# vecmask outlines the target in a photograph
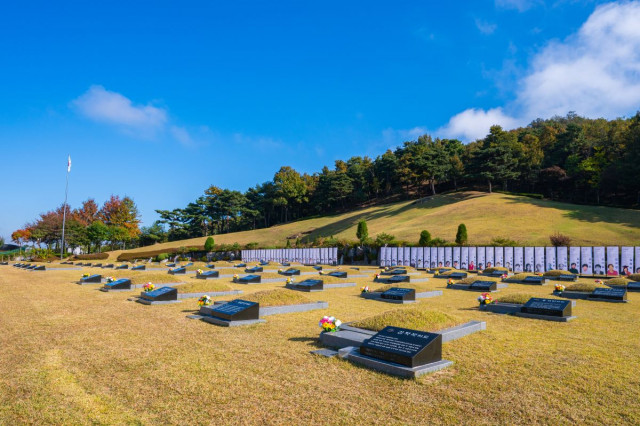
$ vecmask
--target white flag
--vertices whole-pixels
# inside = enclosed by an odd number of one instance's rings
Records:
[[[68,164],[67,171],[70,172],[71,166],[71,160],[69,155],[68,160]]]

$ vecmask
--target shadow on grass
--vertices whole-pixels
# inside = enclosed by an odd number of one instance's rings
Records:
[[[307,345],[315,348],[320,349],[326,348],[326,346],[322,345],[319,340],[318,338],[306,337],[293,337],[288,339],[289,341],[294,342],[298,342],[307,343]]]

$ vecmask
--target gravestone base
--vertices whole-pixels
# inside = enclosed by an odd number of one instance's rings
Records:
[[[245,320],[234,321],[230,321],[215,317],[211,316],[202,316],[201,320],[215,325],[226,327],[231,327],[242,326],[261,323],[266,323],[266,320],[261,319]]]
[[[603,298],[590,297],[592,293],[588,292],[565,291],[560,293],[554,292],[554,295],[565,298],[569,299],[580,300],[584,300],[604,302],[615,303],[627,303],[629,300],[615,300]]]
[[[356,287],[354,286],[358,285],[354,282],[350,282],[348,283],[344,283],[328,284],[324,284],[324,288],[326,289],[337,288]]]
[[[311,354],[322,356],[329,358],[333,357],[338,356],[339,352],[331,349],[320,349],[318,350],[310,351]]]
[[[339,350],[339,356],[352,362],[380,372],[400,377],[413,379],[421,376],[430,373],[446,368],[453,365],[453,361],[443,360],[415,367],[408,367],[398,364],[374,358],[360,354],[359,349],[355,347],[348,347]]]
[[[102,292],[129,292],[133,290],[134,289],[111,289],[106,287],[102,287],[102,288],[97,289]]]
[[[321,292],[325,290],[323,289],[315,289],[300,287],[298,287],[294,284],[286,284],[285,286],[287,289],[304,292]]]
[[[479,292],[483,292],[481,293],[488,292],[493,293],[498,292],[500,288],[506,288],[506,284],[501,284],[505,287],[500,287],[500,284],[497,285],[497,289],[495,290],[489,290],[491,291],[485,290],[472,288],[471,289],[469,285],[459,284],[448,284],[447,287],[448,289],[461,290]]]
[[[183,300],[178,300],[158,301],[152,301],[147,299],[139,298],[135,301],[144,305],[161,305],[168,304],[181,303],[182,301]]]
[[[509,278],[503,280],[504,283],[522,284],[529,285],[545,285],[547,284],[549,280],[548,279],[544,279],[539,282],[533,282],[522,280],[517,280]]]
[[[575,316],[560,317],[544,315],[534,314],[519,312],[515,312],[514,315],[520,317],[534,319],[544,320],[558,322],[567,322],[578,318]]]

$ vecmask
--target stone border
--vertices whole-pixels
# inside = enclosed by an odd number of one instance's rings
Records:
[[[259,317],[265,316],[288,313],[303,312],[320,309],[325,309],[329,306],[328,302],[320,301],[310,303],[294,305],[275,306],[265,307],[260,307]]]
[[[337,332],[321,332],[319,340],[324,345],[329,347],[340,348],[351,346],[358,347],[367,339],[371,338],[376,332],[351,326],[347,324],[341,326],[341,330]],[[482,321],[469,321],[467,323],[437,331],[434,333],[441,334],[443,343],[453,341],[463,337],[486,329],[486,322]]]
[[[139,297],[136,301],[136,302],[144,305],[158,305],[171,304],[180,303],[183,301],[181,300],[161,301],[152,301],[140,298]]]
[[[403,300],[385,299],[381,298],[381,292],[371,292],[367,293],[361,292],[360,297],[370,300],[374,300],[382,302],[398,304],[405,304],[416,303],[418,299],[430,298],[435,297],[442,296],[444,292],[437,290],[433,291],[421,292],[415,294],[416,300]]]
[[[217,325],[225,327],[231,327],[242,326],[261,323],[266,323],[266,320],[259,319],[255,320],[231,321],[227,321],[216,317],[208,316],[198,316],[201,318],[196,318],[202,320],[211,324]]]
[[[459,290],[469,291],[476,292],[487,292],[486,290],[478,290],[469,288],[470,286],[471,285],[461,284],[448,284],[446,288],[448,289]],[[500,289],[504,289],[508,287],[508,285],[503,283],[497,283],[496,282],[497,286],[496,290],[492,290],[488,292],[491,292],[491,293],[499,291]]]
[[[244,293],[240,290],[232,290],[230,291],[207,292],[193,293],[178,293],[178,299],[199,298],[206,295],[207,296],[213,297],[231,295],[238,295]]]
[[[346,347],[337,352],[340,358],[348,360],[356,364],[362,365],[368,368],[388,374],[401,377],[414,379],[423,375],[443,369],[453,365],[453,361],[443,360],[415,367],[408,367],[386,361],[380,360],[360,354],[359,349],[355,347]]]
[[[544,285],[548,284],[549,279],[545,278],[539,283],[526,282],[523,280],[516,280],[509,278],[501,280],[504,283],[522,284],[527,285]]]
[[[523,304],[499,303],[495,302],[487,305],[480,305],[478,310],[499,314],[506,314],[520,317],[560,322],[567,322],[577,318],[576,316],[562,317],[556,317],[544,315],[524,313],[520,312]],[[576,301],[571,301],[572,308],[576,306]]]
[[[533,314],[527,313],[517,312],[513,314],[519,317],[544,320],[556,322],[567,322],[573,320],[577,318],[576,316],[562,317],[558,317],[543,315]]]
[[[324,288],[327,289],[340,288],[355,287],[357,284],[354,282],[348,282],[344,283],[338,283],[328,284],[324,284]]]

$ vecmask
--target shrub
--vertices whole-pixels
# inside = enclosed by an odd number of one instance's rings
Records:
[[[440,246],[444,246],[447,244],[446,240],[445,240],[441,238],[435,238],[430,240],[428,246],[433,247]]]
[[[90,254],[84,254],[76,255],[75,258],[77,260],[99,260],[106,259],[110,256],[109,255],[108,253],[94,253]]]
[[[375,241],[378,246],[382,246],[387,245],[393,241],[395,240],[395,236],[389,234],[383,233],[376,235],[376,239]]]
[[[428,245],[431,240],[431,234],[426,230],[422,230],[420,234],[419,243],[418,241],[418,246],[424,247],[428,246]]]
[[[169,254],[167,253],[161,253],[156,256],[156,261],[159,262],[160,262],[169,258]]]
[[[569,247],[571,244],[571,239],[569,236],[556,232],[557,233],[553,234],[549,237],[551,244],[555,247]]]
[[[562,275],[575,275],[570,272],[565,270],[548,270],[550,271],[546,271],[543,275],[546,277],[556,277]]]
[[[490,246],[499,247],[503,246],[504,247],[514,247],[522,245],[520,244],[516,241],[505,237],[494,237],[491,241],[489,245]]]
[[[179,250],[176,248],[165,248],[161,249],[139,252],[129,252],[121,253],[116,260],[121,261],[126,261],[136,259],[147,259],[150,257],[154,257],[162,253],[165,253],[171,256],[175,255]],[[201,246],[202,247],[190,247],[189,249],[192,251],[203,251],[205,247]],[[108,254],[104,253],[105,254],[108,258]]]
[[[456,238],[456,243],[459,245],[463,245],[467,244],[468,238],[466,226],[465,224],[459,224],[457,231]]]
[[[259,245],[259,243],[257,242],[250,242],[245,245],[245,248],[251,250],[256,249]]]
[[[212,238],[211,236],[206,239],[204,246],[205,251],[210,252],[213,250],[215,244],[214,241],[213,236]]]
[[[286,240],[285,248],[291,248],[291,243],[289,239]]]
[[[364,243],[368,238],[368,229],[367,224],[365,220],[360,220],[358,224],[357,229],[356,235],[361,244],[365,244]]]
[[[507,295],[496,298],[496,302],[504,303],[521,304],[525,304],[530,299],[535,296],[529,294],[517,293]]]

